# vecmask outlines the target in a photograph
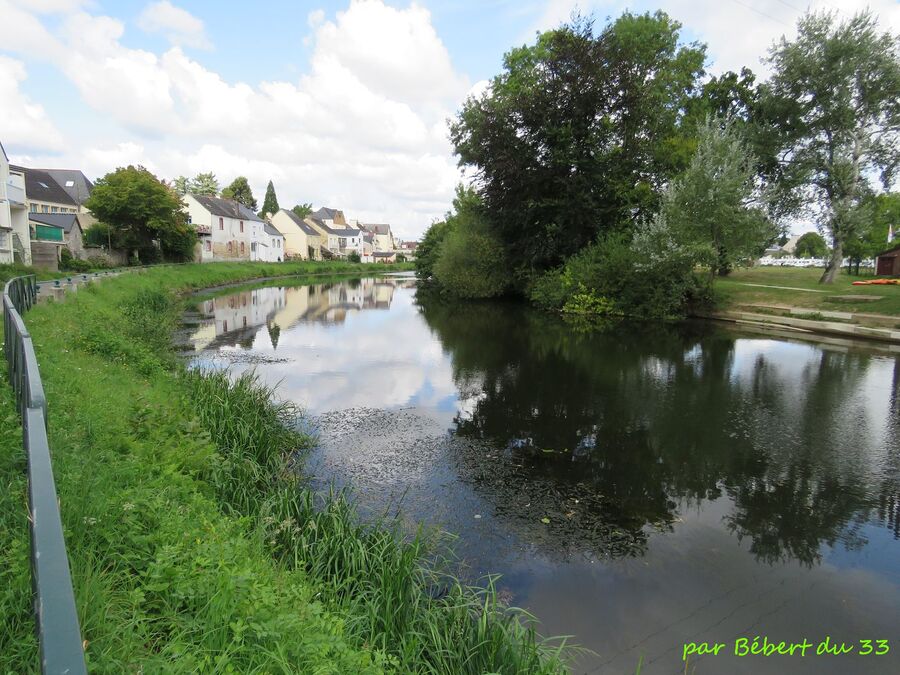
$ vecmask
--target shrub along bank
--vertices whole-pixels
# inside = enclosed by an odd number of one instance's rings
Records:
[[[86,286],[63,303],[40,305],[27,314],[49,402],[49,437],[89,668],[96,672],[426,672],[430,673],[549,672],[561,670],[558,653],[545,649],[519,615],[500,608],[492,589],[467,589],[445,573],[430,536],[403,538],[391,524],[363,525],[342,495],[319,499],[305,488],[290,464],[291,455],[311,442],[292,425],[298,412],[247,376],[232,383],[222,374],[185,373],[170,349],[170,336],[186,300],[176,292],[291,272],[369,272],[370,267],[309,264],[228,264],[159,268]],[[33,672],[38,662],[31,610],[25,469],[20,430],[10,395],[4,394],[0,433],[0,671]]]

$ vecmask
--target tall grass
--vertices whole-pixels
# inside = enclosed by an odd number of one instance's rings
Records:
[[[393,523],[361,524],[344,495],[318,497],[306,489],[291,467],[290,455],[310,440],[292,429],[297,409],[273,402],[273,392],[252,380],[183,373],[169,347],[169,334],[185,302],[177,292],[288,272],[335,273],[353,267],[326,264],[268,265],[222,264],[160,268],[88,285],[62,302],[35,307],[25,318],[33,337],[49,404],[50,445],[89,669],[93,672],[168,672],[315,673],[416,672],[423,673],[548,672],[562,669],[558,654],[542,644],[522,613],[502,608],[489,582],[483,589],[466,588],[449,576],[429,536],[403,537]],[[0,395],[0,672],[35,672],[38,664],[31,605],[25,467],[20,428],[8,387]]]
[[[309,439],[291,429],[299,412],[290,404],[274,400],[274,391],[258,382],[253,373],[245,373],[232,381],[223,371],[191,371],[185,376],[200,420],[209,429],[221,459],[211,477],[222,502],[239,515],[254,516],[259,539],[281,563],[318,581],[324,602],[345,618],[349,636],[357,643],[371,645],[385,652],[404,673],[547,673],[563,671],[561,644],[554,649],[537,637],[532,617],[520,610],[501,606],[491,579],[482,587],[465,587],[451,574],[446,559],[440,555],[439,538],[420,531],[413,537],[403,537],[396,521],[362,524],[344,493],[316,496],[287,470],[289,453],[308,445]]]

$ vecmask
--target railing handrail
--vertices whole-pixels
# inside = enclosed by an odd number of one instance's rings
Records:
[[[78,675],[86,674],[83,646],[63,533],[47,435],[47,404],[31,337],[20,314],[31,308],[36,301],[37,289],[34,274],[15,278],[7,282],[3,290],[4,344],[9,378],[22,419],[23,441],[28,467],[29,526],[31,533],[31,558],[35,621],[39,644],[42,673]]]

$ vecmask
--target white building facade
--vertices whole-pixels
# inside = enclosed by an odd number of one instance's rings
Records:
[[[22,262],[27,265],[32,264],[30,244],[30,233],[28,219],[28,210],[24,173],[10,169],[9,160],[1,143],[0,145],[0,263],[10,264],[15,262],[17,252]]]
[[[257,249],[264,240],[264,223],[256,214],[238,202],[221,198],[189,194],[183,198],[189,222],[197,231],[199,239],[199,254],[194,257],[201,262],[208,262],[224,260],[248,260],[259,259],[259,252],[254,250],[254,243]]]

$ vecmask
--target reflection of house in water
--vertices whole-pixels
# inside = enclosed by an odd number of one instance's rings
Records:
[[[281,331],[301,322],[344,323],[349,313],[369,309],[389,309],[395,289],[407,283],[401,279],[373,279],[369,278],[330,284],[319,284],[290,287],[271,287],[245,291],[204,301],[198,307],[203,319],[200,326],[190,337],[196,350],[220,346],[250,346],[259,326],[266,325],[273,347],[277,348],[278,337]]]
[[[198,351],[210,346],[244,345],[253,339],[259,326],[264,325],[285,305],[285,288],[270,287],[241,292],[204,301],[199,305],[199,311],[204,317],[200,327],[191,337],[191,341]]]
[[[299,322],[343,323],[351,312],[367,309],[386,309],[390,307],[397,284],[393,280],[373,279],[363,279],[333,284],[319,284],[286,288],[284,304],[271,321],[283,329],[289,328]]]

